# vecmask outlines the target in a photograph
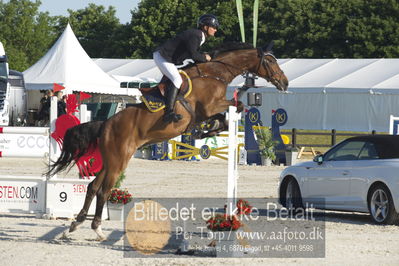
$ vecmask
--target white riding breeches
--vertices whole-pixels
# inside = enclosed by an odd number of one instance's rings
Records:
[[[155,63],[162,73],[166,76],[171,80],[175,87],[180,88],[183,82],[179,72],[177,68],[174,64],[169,62],[165,60],[159,52],[160,51],[157,51],[153,53],[153,58]]]

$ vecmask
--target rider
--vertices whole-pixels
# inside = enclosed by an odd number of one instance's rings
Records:
[[[197,29],[189,29],[183,32],[159,46],[153,54],[153,56],[155,63],[160,70],[172,82],[169,82],[166,90],[166,110],[163,119],[165,123],[178,122],[182,117],[181,115],[174,112],[174,108],[178,91],[183,82],[176,65],[182,65],[185,59],[192,59],[196,62],[206,62],[211,60],[209,54],[199,52],[199,47],[204,43],[206,38],[210,36],[214,36],[219,26],[218,20],[215,15],[205,14],[198,19],[197,25]]]

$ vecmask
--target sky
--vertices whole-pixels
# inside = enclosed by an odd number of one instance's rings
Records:
[[[131,16],[130,10],[132,10],[137,7],[139,0],[41,0],[41,5],[39,11],[43,12],[48,11],[51,16],[61,15],[66,16],[68,15],[67,9],[77,10],[79,9],[83,9],[89,5],[89,3],[93,3],[97,5],[103,5],[107,10],[109,6],[114,6],[116,10],[116,17],[120,19],[120,23],[124,24],[130,22]],[[33,2],[36,0],[30,0]]]

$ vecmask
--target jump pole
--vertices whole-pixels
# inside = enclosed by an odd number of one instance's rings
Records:
[[[237,107],[233,106],[229,106],[228,117],[229,132],[228,141],[228,177],[227,182],[228,180],[227,191],[227,215],[233,215],[236,207],[237,199],[237,181],[239,177],[238,172],[238,122],[241,118],[241,113],[237,113]]]
[[[54,97],[51,97],[50,110],[50,134],[54,133],[56,128],[55,124],[58,116],[58,111],[57,107],[58,103],[58,99],[56,96],[52,96]],[[58,144],[54,138],[50,137],[49,158],[49,166],[51,162],[52,161],[56,161],[58,158],[60,154],[60,150]],[[55,174],[52,178],[57,178]]]
[[[0,127],[0,134],[30,134],[39,135],[48,136],[49,134],[48,128],[44,127]]]

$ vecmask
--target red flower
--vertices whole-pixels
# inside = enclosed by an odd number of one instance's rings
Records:
[[[126,204],[132,200],[132,195],[126,190],[121,190],[117,188],[113,188],[115,189],[112,189],[110,195],[108,199],[110,202],[115,204],[120,203]]]
[[[215,231],[225,231],[236,230],[241,227],[241,225],[240,221],[238,221],[236,216],[231,216],[224,214],[217,214],[217,215],[211,218],[206,222],[207,224],[208,229]]]
[[[241,215],[242,214],[250,214],[252,210],[252,206],[249,205],[248,201],[246,201],[241,199],[239,200],[238,201],[236,205],[237,207],[237,214]]]

